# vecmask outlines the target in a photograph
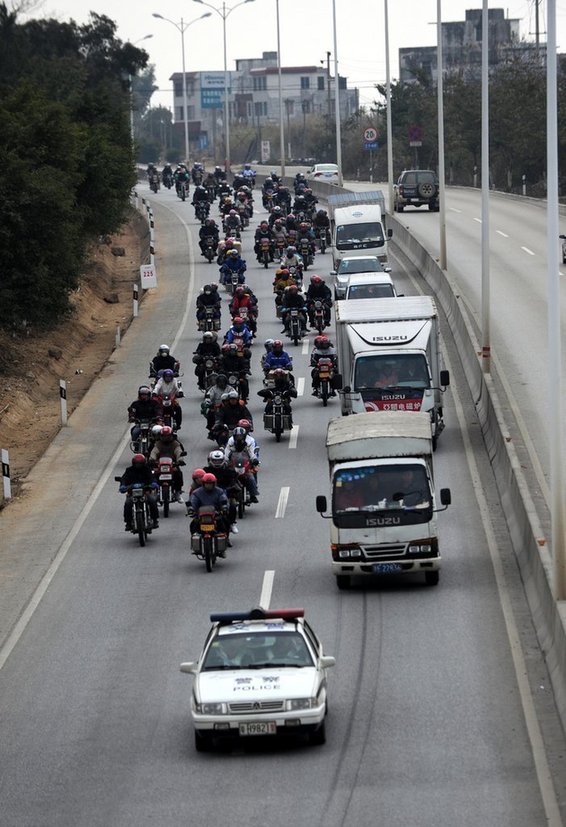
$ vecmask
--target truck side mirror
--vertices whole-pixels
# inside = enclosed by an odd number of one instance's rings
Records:
[[[391,229],[390,228],[387,232],[387,236],[389,239],[393,237],[393,230]]]
[[[337,274],[336,270],[331,270],[329,274],[329,275],[334,276],[338,275]]]
[[[440,385],[443,387],[448,387],[450,383],[450,379],[449,372],[448,370],[441,370],[440,373]]]
[[[323,495],[316,495],[316,510],[322,515],[327,509],[327,498]]]
[[[349,386],[345,386],[347,387],[343,387],[342,389],[345,394],[347,394],[351,393],[351,387]]]
[[[334,390],[341,390],[343,382],[341,374],[335,374],[332,381],[333,386]]]
[[[451,504],[451,490],[448,488],[444,488],[440,490],[440,500],[442,505],[446,507]]]
[[[121,477],[117,476],[115,476],[114,479],[117,482],[121,482]]]

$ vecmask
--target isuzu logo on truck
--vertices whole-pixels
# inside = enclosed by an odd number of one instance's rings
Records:
[[[373,336],[371,341],[376,342],[387,342],[385,341],[394,342],[407,342],[410,338],[406,335],[390,335],[386,336]]]

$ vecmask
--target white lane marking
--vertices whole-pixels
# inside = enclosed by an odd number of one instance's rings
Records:
[[[305,337],[302,341],[302,355],[307,355],[309,351],[309,343],[310,345],[308,338]]]
[[[283,486],[281,488],[276,511],[275,518],[283,518],[285,514],[290,488],[289,486]]]
[[[521,246],[521,249],[531,256],[535,256],[536,254],[528,248],[524,246]]]
[[[288,445],[289,449],[294,449],[297,447],[297,443],[299,430],[299,425],[293,425],[292,427]]]
[[[475,217],[473,220],[476,221],[476,222],[481,224],[482,223],[482,219],[480,218]]]
[[[509,238],[509,235],[500,230],[496,230],[496,233],[506,238]]]
[[[0,670],[2,669],[11,653],[18,643],[39,604],[85,522],[120,458],[130,440],[130,431],[129,425],[117,448],[104,469],[100,478],[48,569],[38,585],[27,606],[0,650]],[[185,311],[178,330],[172,344],[173,350],[183,334],[193,303],[194,279],[191,279],[191,284],[187,293]],[[170,208],[161,203],[161,207],[168,210],[184,224],[190,255],[192,252],[192,240],[188,223]]]
[[[296,388],[298,397],[302,396],[304,394],[305,384],[305,379],[304,377],[300,377],[299,379],[298,377]]]
[[[459,214],[462,213],[462,210],[451,207],[450,206],[449,211],[451,211]]]
[[[532,750],[536,773],[547,820],[548,827],[562,827],[562,822],[542,737],[529,684],[527,669],[521,645],[520,638],[511,603],[505,574],[493,529],[487,501],[481,484],[479,472],[472,447],[465,413],[455,386],[451,385],[451,390],[463,442],[468,466],[493,568],[519,691],[527,730]],[[445,363],[448,369],[455,374],[445,351],[444,354]]]
[[[274,570],[266,570],[264,573],[262,588],[260,597],[259,606],[264,609],[269,609],[271,598],[273,585],[274,575],[275,574]]]

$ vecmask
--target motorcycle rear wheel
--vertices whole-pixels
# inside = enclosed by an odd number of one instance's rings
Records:
[[[163,491],[163,515],[165,519],[169,516],[170,496],[170,491],[168,486]]]
[[[212,572],[214,565],[216,561],[216,557],[213,538],[209,536],[202,537],[203,550],[203,554],[205,562],[206,570],[208,573]]]
[[[136,532],[138,535],[139,545],[144,548],[146,544],[146,538],[144,520],[144,516],[143,511],[139,510],[136,514]]]
[[[324,407],[326,407],[328,403],[328,384],[327,380],[324,380],[321,384],[321,397],[323,404]]]

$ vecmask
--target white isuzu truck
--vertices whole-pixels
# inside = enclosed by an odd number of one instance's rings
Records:
[[[388,260],[388,241],[392,236],[392,230],[386,230],[385,200],[381,190],[365,192],[352,192],[328,196],[328,202],[331,231],[332,251],[335,268],[337,268],[341,260],[346,257],[375,255],[385,265]]]
[[[450,488],[440,489],[441,508],[437,508],[433,472],[432,438],[429,417],[423,413],[386,412],[378,416],[369,413],[334,419],[328,423],[326,443],[330,475],[331,500],[330,527],[330,544],[333,570],[339,590],[350,588],[352,576],[363,576],[422,572],[428,585],[438,585],[441,561],[437,533],[436,512],[447,508],[451,501]],[[316,508],[323,517],[327,509],[327,499],[323,494],[316,497]]]
[[[434,301],[431,296],[404,296],[392,298],[339,301],[335,304],[336,340],[339,374],[341,378],[341,402],[342,414],[391,411],[426,412],[432,425],[433,447],[444,427],[442,397],[444,390],[449,384],[449,372],[441,368],[440,335],[438,315]]]

